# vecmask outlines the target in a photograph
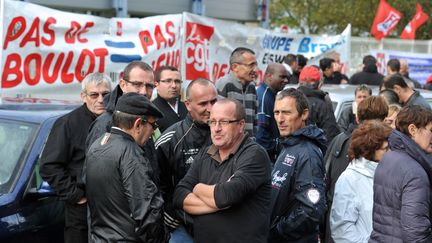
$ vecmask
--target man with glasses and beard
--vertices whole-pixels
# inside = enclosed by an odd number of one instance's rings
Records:
[[[81,98],[84,104],[71,112],[59,118],[55,123],[50,134],[41,158],[40,175],[49,183],[61,200],[65,201],[65,223],[64,238],[66,243],[71,242],[75,243],[88,242],[86,191],[84,184],[81,179],[81,173],[85,158],[85,142],[90,124],[100,115],[105,111],[103,102],[104,96],[108,94],[111,90],[111,79],[107,75],[100,73],[93,73],[86,76],[82,83]]]

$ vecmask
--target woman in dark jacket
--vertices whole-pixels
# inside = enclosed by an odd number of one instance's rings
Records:
[[[432,111],[418,106],[412,106],[410,107],[405,107],[401,110],[396,119],[396,128],[389,137],[389,147],[391,151],[387,152],[377,167],[374,178],[373,230],[369,242],[432,242],[431,217],[431,193],[432,165],[426,153],[432,153]]]

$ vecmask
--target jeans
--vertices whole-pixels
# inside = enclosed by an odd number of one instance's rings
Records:
[[[183,226],[180,226],[172,232],[171,233],[171,237],[169,241],[169,243],[193,243],[193,239],[188,233]]]

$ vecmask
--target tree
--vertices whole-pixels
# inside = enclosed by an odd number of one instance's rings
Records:
[[[352,23],[352,36],[370,36],[369,32],[379,4],[379,0],[360,1],[356,0],[272,0],[270,8],[271,25],[276,27],[286,23],[291,29],[298,29],[301,33],[308,34],[337,34],[342,32],[349,23]],[[417,30],[416,39],[432,39],[432,2],[429,0],[387,0],[388,3],[403,14],[403,16],[397,27],[389,37],[398,38],[406,25],[412,18],[416,11],[416,4],[419,3],[423,6],[423,11],[430,16],[429,20]]]

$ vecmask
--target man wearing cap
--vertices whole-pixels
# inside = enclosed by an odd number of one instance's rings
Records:
[[[65,202],[65,217],[64,240],[67,243],[83,243],[88,241],[86,191],[85,186],[81,179],[81,176],[85,159],[85,142],[90,124],[100,115],[105,111],[103,103],[103,97],[111,92],[111,80],[108,75],[101,73],[93,73],[86,76],[82,82],[81,97],[84,103],[83,105],[56,120],[54,124],[41,157],[40,175],[49,183],[61,200]]]
[[[316,124],[319,128],[323,129],[329,143],[333,138],[339,134],[339,129],[335,118],[334,113],[331,102],[328,96],[328,94],[320,90],[322,84],[321,79],[321,73],[318,66],[307,66],[301,71],[299,79],[299,90],[305,94],[308,100],[309,106],[309,113],[308,124]]]
[[[146,143],[156,126],[156,120],[163,115],[146,97],[135,93],[128,93],[119,98],[114,112],[111,131],[95,141],[90,147],[86,159],[86,168],[84,176],[87,188],[87,195],[91,221],[90,228],[91,242],[166,242],[168,234],[163,224],[163,199],[154,178],[154,172],[151,165],[140,147]]]

